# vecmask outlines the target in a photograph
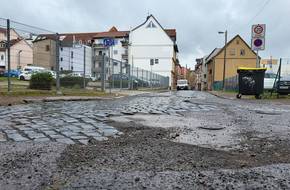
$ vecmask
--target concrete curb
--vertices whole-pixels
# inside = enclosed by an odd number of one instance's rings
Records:
[[[23,102],[27,104],[32,103],[50,102],[68,101],[89,101],[106,100],[110,100],[119,99],[124,97],[126,96],[112,97],[111,98],[105,97],[72,97],[66,96],[68,97],[48,97],[40,99],[23,99]]]
[[[236,100],[236,98],[232,97],[228,97],[216,94],[210,91],[208,91],[208,93],[219,98],[232,100]]]

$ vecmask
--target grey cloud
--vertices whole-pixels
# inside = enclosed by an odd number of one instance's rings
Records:
[[[255,1],[249,0],[162,0],[145,0],[141,1],[133,0],[109,0],[105,1],[93,0],[31,0],[27,1],[19,0],[5,0],[1,6],[6,8],[1,10],[0,17],[8,17],[14,20],[60,32],[71,32],[102,31],[107,30],[114,25],[122,30],[127,30],[143,22],[148,12],[155,15],[156,17],[165,28],[177,28],[177,37],[180,53],[180,58],[182,65],[186,64],[193,68],[195,58],[203,53],[210,53],[213,48],[222,46],[224,41],[223,36],[217,34],[218,31],[228,29],[229,33],[229,39],[239,33],[249,44],[250,40],[250,35],[251,25],[255,23],[267,23],[266,51],[261,52],[262,57],[268,57],[272,55],[277,58],[282,57],[290,57],[290,49],[289,45],[290,37],[290,27],[288,19],[290,15],[290,1],[280,0],[271,0],[262,12],[253,20],[252,19],[258,12],[266,0],[259,0]]]

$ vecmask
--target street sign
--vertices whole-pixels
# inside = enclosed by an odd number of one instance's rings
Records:
[[[252,38],[252,49],[257,51],[258,50],[265,50],[265,38],[259,37],[261,38],[257,37],[259,38]]]
[[[107,38],[103,40],[103,42],[104,46],[109,47],[110,46],[114,46],[115,44],[115,40],[112,38]]]
[[[252,28],[252,38],[263,37],[263,38],[265,37],[266,25],[264,24],[256,24],[258,25],[253,25]]]
[[[266,25],[264,24],[257,24],[252,26],[252,49],[256,51],[265,50],[265,37]]]

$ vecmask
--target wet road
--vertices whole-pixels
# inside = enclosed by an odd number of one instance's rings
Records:
[[[268,189],[286,189],[290,187],[289,165],[290,155],[289,143],[290,137],[290,107],[286,105],[278,105],[263,101],[249,100],[230,100],[218,98],[207,93],[187,91],[154,93],[113,100],[80,102],[61,102],[21,105],[9,107],[0,107],[0,189],[70,189],[142,189],[146,187],[150,189],[206,189],[210,188],[219,189],[251,189],[255,188]]]

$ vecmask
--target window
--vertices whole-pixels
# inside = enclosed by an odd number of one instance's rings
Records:
[[[71,54],[71,58],[73,58],[74,57],[73,52],[72,50]]]
[[[155,64],[158,64],[159,62],[159,60],[157,59],[155,59]]]
[[[99,51],[99,55],[102,55],[102,51]]]
[[[118,54],[118,50],[114,50],[114,55],[117,55]]]
[[[210,68],[209,73],[210,74],[212,74],[212,70]]]
[[[71,66],[71,70],[73,70],[73,66]]]
[[[1,55],[1,61],[5,60],[4,59],[4,55]]]
[[[239,45],[240,43],[240,41],[238,40],[236,40],[236,44]]]
[[[60,50],[63,51],[63,48],[61,46]]]
[[[61,56],[60,61],[63,61],[63,57],[62,58]]]
[[[60,70],[63,71],[63,67],[61,67]]]
[[[151,21],[147,26],[146,28],[156,28],[156,25]]]
[[[243,56],[245,56],[245,49],[241,49],[240,51],[240,55]]]
[[[230,48],[229,53],[231,56],[235,56],[236,52],[235,54],[235,49],[231,49]]]
[[[54,69],[54,67],[51,67],[52,72]]]
[[[46,45],[46,51],[50,51],[50,46],[48,45]]]

